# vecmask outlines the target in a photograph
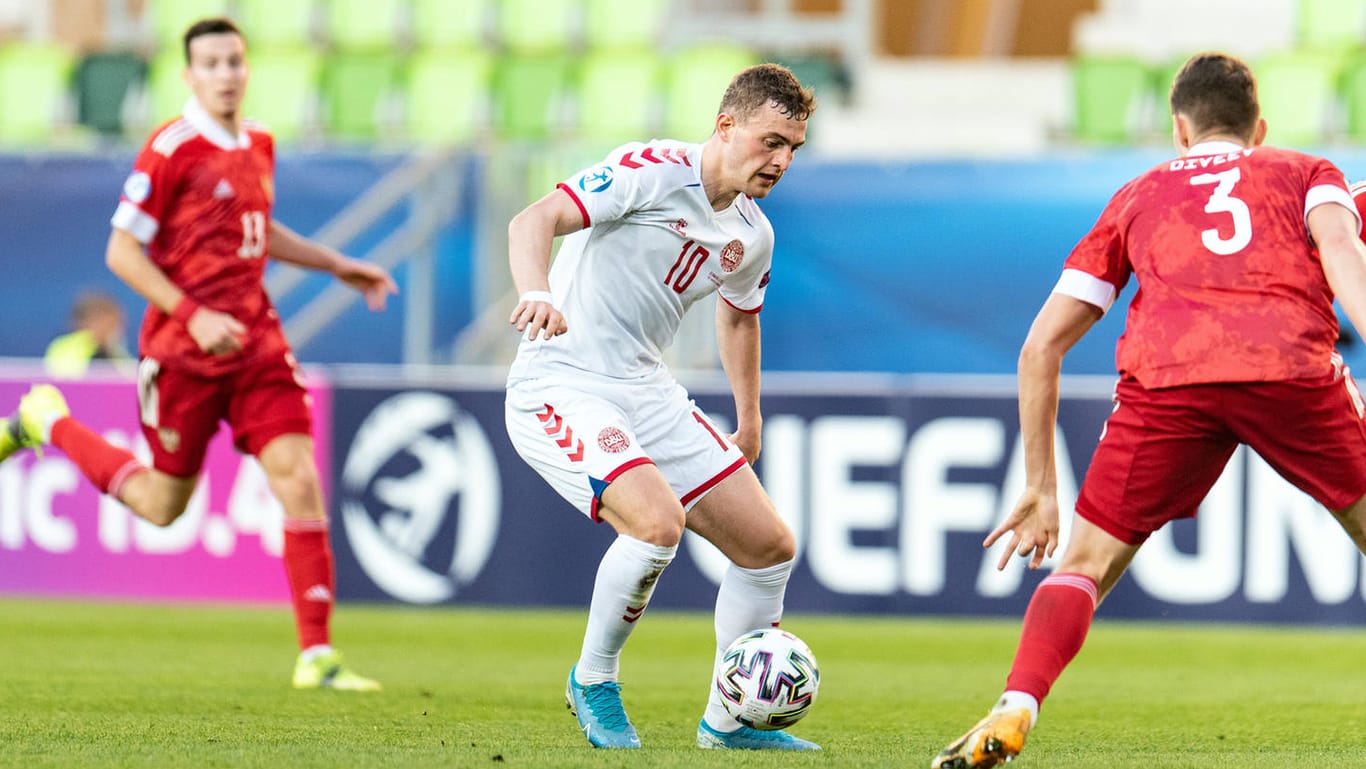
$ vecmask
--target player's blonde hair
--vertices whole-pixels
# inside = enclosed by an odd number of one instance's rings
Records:
[[[746,68],[735,76],[723,94],[718,112],[733,115],[739,122],[744,120],[769,103],[775,104],[784,115],[796,120],[806,120],[816,110],[816,100],[812,89],[804,87],[788,68],[774,63],[765,63]]]

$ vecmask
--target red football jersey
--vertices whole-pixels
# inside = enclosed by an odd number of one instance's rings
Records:
[[[1320,376],[1330,371],[1338,329],[1331,292],[1306,227],[1307,211],[1322,203],[1337,203],[1356,211],[1341,172],[1328,161],[1297,152],[1268,147],[1247,148],[1214,142],[1195,147],[1187,157],[1164,163],[1128,183],[1111,199],[1094,228],[1081,240],[1068,259],[1058,291],[1108,307],[1102,286],[1112,299],[1133,274],[1139,281],[1116,352],[1118,369],[1150,389],[1211,382],[1274,381]]]
[[[260,357],[288,349],[280,323],[263,285],[273,198],[273,139],[263,127],[247,121],[235,138],[192,100],[181,118],[170,121],[154,131],[136,159],[111,224],[145,243],[149,259],[176,285],[198,304],[230,314],[248,328],[242,351],[217,357],[201,352],[183,325],[152,305],[147,308],[140,333],[140,355],[205,377],[233,371]]]

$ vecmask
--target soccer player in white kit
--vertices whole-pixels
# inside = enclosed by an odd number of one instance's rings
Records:
[[[778,625],[795,552],[794,539],[750,467],[761,447],[759,312],[768,280],[773,242],[772,228],[756,203],[780,180],[805,138],[807,119],[816,106],[812,92],[780,65],[762,64],[740,71],[723,94],[713,133],[703,145],[666,140],[627,144],[611,152],[604,163],[576,175],[514,217],[509,226],[509,264],[520,299],[509,320],[524,337],[507,381],[507,429],[517,451],[557,492],[595,521],[609,523],[619,534],[599,564],[581,656],[569,673],[565,696],[589,742],[597,748],[639,748],[641,742],[622,705],[618,680],[620,653],[687,527],[709,540],[732,561],[718,591],[715,620],[717,654],[746,631]],[[718,346],[736,406],[736,432],[725,435],[697,408],[660,359],[689,307],[715,290]],[[743,726],[726,713],[714,689],[696,733],[699,748],[817,750],[820,746],[779,731],[761,731]],[[568,235],[550,269],[552,238]]]

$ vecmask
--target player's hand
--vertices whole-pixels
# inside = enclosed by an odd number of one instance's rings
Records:
[[[1059,539],[1058,503],[1055,494],[1045,494],[1027,488],[1021,495],[1010,515],[984,539],[983,547],[987,549],[1008,532],[1012,533],[1009,545],[996,566],[1003,571],[1013,553],[1022,558],[1030,558],[1029,568],[1036,569],[1041,565],[1044,558],[1052,556]]]
[[[200,305],[190,317],[186,326],[192,338],[202,351],[208,354],[218,356],[225,355],[241,350],[247,329],[242,323],[232,316]]]
[[[532,299],[521,299],[514,309],[509,319],[510,324],[514,326],[518,332],[530,340],[536,340],[539,333],[546,340],[568,332],[568,327],[564,317],[551,302]]]
[[[398,295],[398,289],[396,283],[384,268],[368,262],[348,258],[343,260],[334,273],[336,277],[362,293],[369,308],[374,312],[385,308],[388,295]]]
[[[740,449],[745,456],[749,464],[753,465],[761,452],[762,442],[762,433],[761,429],[742,426],[727,437]]]

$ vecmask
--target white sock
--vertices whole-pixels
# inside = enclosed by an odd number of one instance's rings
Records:
[[[576,681],[585,685],[618,680],[620,653],[648,602],[660,575],[673,559],[678,546],[658,546],[624,535],[619,535],[603,556],[597,573],[583,645],[575,673]]]
[[[332,646],[325,644],[321,644],[309,647],[301,652],[302,661],[306,663],[310,663],[317,658],[332,651]]]
[[[1007,690],[1001,697],[992,709],[996,711],[1013,709],[1024,707],[1031,713],[1031,729],[1037,721],[1040,707],[1040,702],[1032,695],[1018,690]]]
[[[785,591],[794,561],[789,561],[761,569],[745,569],[731,564],[723,577],[718,593],[714,623],[717,644],[713,667],[718,664],[725,649],[739,636],[754,630],[775,626],[781,620]],[[709,698],[704,717],[706,724],[719,732],[731,732],[742,726],[726,712],[709,676]]]

